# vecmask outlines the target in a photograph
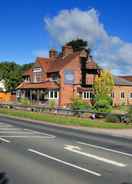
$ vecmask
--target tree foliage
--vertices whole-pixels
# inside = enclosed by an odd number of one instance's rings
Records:
[[[85,50],[89,53],[88,54],[90,53],[90,49],[88,47],[88,42],[83,40],[84,39],[75,39],[77,40],[73,40],[65,44],[71,46],[72,46],[72,47],[74,51],[74,52],[79,51]]]
[[[94,82],[94,88],[96,96],[109,96],[111,94],[114,84],[113,78],[111,73],[106,70],[102,70],[99,76],[97,75]]]
[[[102,70],[99,76],[96,76],[94,84],[95,96],[95,103],[94,107],[96,111],[101,112],[111,112],[112,110],[112,100],[111,95],[110,97],[114,84],[113,78],[111,74],[111,73],[105,70]]]
[[[0,80],[4,80],[6,91],[11,91],[15,90],[17,86],[21,83],[22,79],[22,74],[24,71],[30,67],[31,67],[31,64],[21,65],[17,64],[14,62],[1,62],[0,65]]]

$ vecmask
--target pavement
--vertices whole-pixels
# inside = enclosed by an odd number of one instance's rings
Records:
[[[91,133],[91,129],[85,130],[81,130],[79,127],[75,129],[74,127],[69,128],[40,122],[23,120],[0,116],[0,172],[5,172],[10,180],[10,184],[49,184],[107,184],[132,184],[132,149],[131,138],[114,136],[106,133],[96,131]]]

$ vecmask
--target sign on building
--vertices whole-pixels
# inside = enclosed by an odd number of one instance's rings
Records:
[[[64,70],[64,83],[67,84],[74,84],[75,76],[75,75],[73,70]]]

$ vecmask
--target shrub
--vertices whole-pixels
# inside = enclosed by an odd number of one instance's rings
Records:
[[[93,105],[93,110],[95,110],[97,112],[111,112],[112,110],[112,101],[111,97],[107,96],[102,96],[98,97],[98,95],[95,99],[96,101],[94,107]]]
[[[118,123],[120,122],[120,120],[119,116],[113,114],[109,114],[106,116],[106,120],[107,122]]]
[[[79,97],[75,97],[72,99],[71,108],[74,110],[85,110],[89,108],[90,106],[83,100]]]
[[[50,99],[48,103],[49,110],[50,109],[55,109],[56,107],[56,101],[54,99]]]
[[[25,97],[21,97],[19,101],[22,105],[31,105],[31,101],[27,98]]]
[[[132,123],[132,104],[128,109],[128,115],[127,113],[129,123]]]
[[[121,109],[119,110],[123,113],[127,112],[128,108],[125,104],[125,102],[122,102],[119,108]]]

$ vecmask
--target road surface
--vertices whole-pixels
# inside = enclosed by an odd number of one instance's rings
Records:
[[[64,128],[48,125],[37,124],[21,120],[9,118],[4,117],[0,116],[0,172],[5,171],[10,179],[10,184],[132,184],[132,140],[103,135],[99,135],[94,133],[88,133],[77,130],[71,130]]]

